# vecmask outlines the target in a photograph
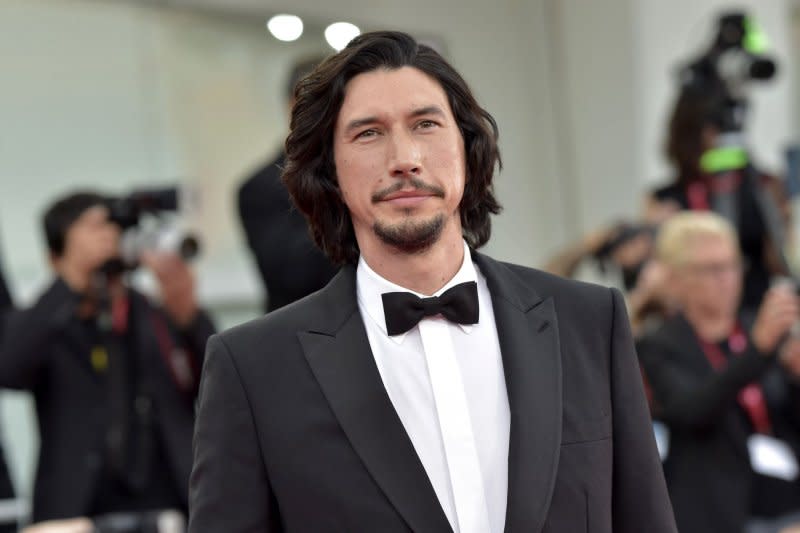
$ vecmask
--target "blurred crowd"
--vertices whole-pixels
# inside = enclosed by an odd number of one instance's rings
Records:
[[[665,153],[675,172],[670,181],[646,194],[640,220],[613,224],[592,232],[554,256],[545,268],[560,275],[598,280],[624,288],[644,380],[662,454],[664,471],[679,529],[683,533],[794,531],[800,523],[800,484],[797,477],[800,454],[800,301],[793,269],[794,232],[790,202],[783,180],[762,170],[751,158],[744,137],[748,84],[770,79],[775,70],[774,62],[762,54],[746,18],[733,14],[719,18],[719,31],[709,51],[683,68],[679,93],[670,115]]]
[[[596,229],[552,257],[544,268],[554,273],[619,286],[625,293],[651,410],[659,435],[665,475],[681,533],[756,533],[800,531],[800,304],[793,268],[793,219],[783,179],[761,169],[748,153],[744,134],[747,105],[745,85],[770,78],[775,67],[760,47],[757,29],[744,14],[723,16],[710,50],[686,66],[667,129],[666,153],[675,175],[644,198],[641,218]],[[30,391],[36,402],[40,448],[28,533],[64,532],[182,531],[187,505],[194,404],[206,340],[215,330],[207,312],[200,306],[189,260],[193,249],[188,240],[161,248],[125,238],[139,228],[142,216],[166,210],[161,194],[130,195],[123,202],[100,191],[73,191],[60,195],[44,212],[42,219],[53,279],[30,307],[16,309],[5,283],[0,276],[0,387]],[[244,234],[265,288],[264,311],[271,312],[324,286],[337,270],[312,243],[304,218],[294,209],[280,178],[284,155],[279,151],[244,181],[238,193],[238,208]],[[131,272],[146,269],[156,281],[156,293],[146,296],[130,283]],[[291,107],[293,87],[320,59],[300,62],[287,80],[286,102]],[[0,499],[14,498],[10,476],[0,454]],[[17,531],[11,516],[4,531]]]

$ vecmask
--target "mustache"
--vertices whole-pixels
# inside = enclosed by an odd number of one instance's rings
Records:
[[[412,178],[399,181],[396,183],[373,194],[371,198],[372,202],[375,203],[382,201],[388,196],[405,188],[408,183],[414,188],[411,190],[423,191],[444,199],[445,193],[442,188],[426,183],[418,178],[412,176]]]

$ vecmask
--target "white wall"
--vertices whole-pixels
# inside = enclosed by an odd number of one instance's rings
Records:
[[[561,171],[557,179],[565,182],[569,188],[562,220],[570,226],[567,238],[575,238],[591,227],[614,218],[634,215],[640,191],[633,186],[635,171],[631,142],[636,138],[638,109],[634,91],[635,68],[631,43],[633,19],[630,0],[606,0],[602,2],[589,2],[581,0],[547,0],[553,12],[554,39],[548,43],[555,65],[552,83],[555,87],[557,114],[554,120],[555,131],[562,133],[559,138]]]

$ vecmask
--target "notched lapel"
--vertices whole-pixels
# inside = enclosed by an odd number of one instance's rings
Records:
[[[372,354],[360,314],[355,310],[342,324],[340,330],[330,333],[300,332],[298,336],[310,366],[341,427],[373,478],[413,531],[423,533],[438,533],[452,531],[422,464],[385,390]]]

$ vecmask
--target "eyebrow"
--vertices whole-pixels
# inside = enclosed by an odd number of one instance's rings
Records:
[[[345,134],[364,126],[378,122],[379,120],[378,116],[370,116],[352,120],[348,123],[345,129]],[[427,115],[434,115],[445,116],[445,114],[439,105],[430,105],[424,107],[418,108],[412,111],[410,115],[412,118]]]

